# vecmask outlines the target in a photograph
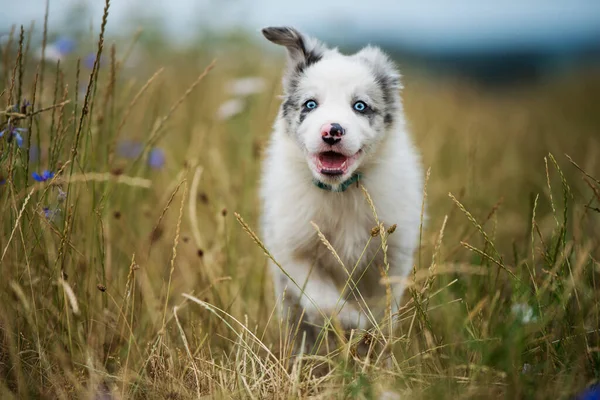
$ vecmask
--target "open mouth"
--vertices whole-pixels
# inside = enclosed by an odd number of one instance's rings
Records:
[[[347,171],[348,167],[348,162],[349,158],[339,153],[331,151],[327,151],[318,154],[317,159],[317,167],[320,173],[324,175],[333,176],[343,175]]]

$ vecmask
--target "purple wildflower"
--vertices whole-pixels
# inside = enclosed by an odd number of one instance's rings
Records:
[[[138,157],[142,153],[143,147],[141,143],[132,141],[124,141],[118,144],[118,152],[121,157],[133,159]]]
[[[35,181],[41,182],[44,182],[54,177],[54,173],[50,171],[46,170],[44,170],[41,175],[36,172],[34,172],[33,171],[32,176]]]
[[[12,106],[12,111],[18,113],[25,114],[27,113],[27,109],[31,104],[27,99],[23,99],[22,105],[16,104]]]
[[[40,150],[38,146],[34,144],[33,143],[30,147],[29,152],[29,158],[30,162],[34,162],[38,161],[40,154]]]
[[[7,140],[10,141],[15,138],[18,147],[22,147],[23,145],[23,138],[21,134],[22,133],[26,132],[28,130],[25,128],[19,128],[14,126],[9,122],[7,126],[4,130],[0,131],[0,138],[7,134]]]
[[[26,99],[24,99],[21,105],[17,104],[14,104],[11,109],[12,109],[12,112],[24,114],[26,114],[27,110],[27,108],[32,104]]]
[[[2,177],[0,177],[0,186],[2,186],[6,183],[6,179],[5,179]]]
[[[67,196],[66,192],[59,186],[56,186],[58,191],[57,199],[59,203],[60,203],[64,202]]]
[[[96,60],[96,53],[90,53],[84,58],[83,62],[84,66],[90,69],[92,69]],[[102,56],[99,61],[100,65],[102,64],[103,60]]]
[[[76,41],[68,37],[64,36],[57,38],[53,45],[56,49],[62,56],[67,55],[75,50],[76,46]]]
[[[43,210],[45,218],[51,221],[60,213],[60,209],[58,208],[56,208],[52,209],[48,207],[44,207]]]
[[[13,134],[17,143],[18,147],[22,147],[23,145],[23,138],[19,132],[17,132]],[[19,129],[26,129],[24,128],[16,128]]]
[[[26,114],[27,112],[27,108],[32,105],[31,104],[27,99],[24,99],[21,106],[21,112],[22,114]]]
[[[148,158],[148,165],[153,168],[155,169],[159,169],[163,167],[165,162],[165,154],[163,150],[159,148],[153,148],[150,152]]]

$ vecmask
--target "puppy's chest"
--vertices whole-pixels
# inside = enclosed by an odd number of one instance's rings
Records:
[[[313,211],[311,221],[318,226],[320,231],[331,245],[348,270],[352,270],[357,263],[359,270],[372,261],[381,243],[379,237],[371,238],[371,232],[376,223],[366,201],[341,201],[322,204]],[[332,271],[342,272],[338,260],[318,236],[316,231],[308,220],[301,225],[305,228],[299,233],[306,239],[298,241],[298,253],[304,257],[309,257],[318,263],[320,267]]]

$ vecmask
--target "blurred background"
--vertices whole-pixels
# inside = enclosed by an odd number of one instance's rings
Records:
[[[592,0],[555,1],[533,0],[526,1],[510,0],[499,2],[460,0],[442,6],[438,1],[411,1],[377,0],[349,3],[343,0],[307,0],[297,4],[275,0],[138,0],[115,1],[111,5],[111,16],[107,29],[109,35],[129,35],[142,25],[148,33],[159,35],[173,46],[180,47],[194,45],[198,39],[211,35],[225,35],[237,32],[254,41],[259,39],[259,28],[270,25],[292,25],[341,48],[355,49],[371,41],[408,61],[437,73],[453,73],[463,75],[488,83],[533,79],[549,74],[561,74],[591,62],[598,62],[600,55],[600,3]],[[87,0],[50,1],[49,31],[73,36],[86,32],[101,19],[103,2]],[[3,11],[0,17],[0,34],[7,34],[12,24],[28,26],[33,19],[41,26],[45,0],[30,0],[22,4],[1,0],[0,5]]]

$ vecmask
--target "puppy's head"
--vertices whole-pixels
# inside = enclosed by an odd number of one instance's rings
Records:
[[[263,28],[263,34],[269,41],[286,47],[288,55],[288,65],[283,79],[284,97],[280,113],[289,134],[293,136],[307,160],[308,166],[317,180],[335,186],[350,178],[376,148],[378,144],[391,128],[400,109],[400,76],[393,64],[380,49],[369,46],[353,55],[342,55],[335,49],[329,49],[314,39],[304,36],[293,28],[281,27]]]

